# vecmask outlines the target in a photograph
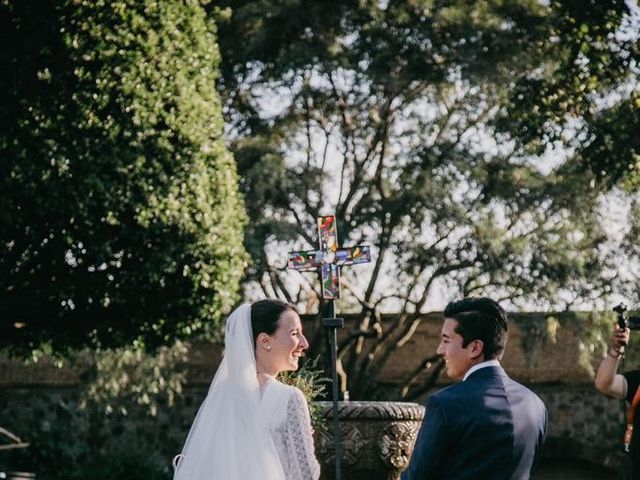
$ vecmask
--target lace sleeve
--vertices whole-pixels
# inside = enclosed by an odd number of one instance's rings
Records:
[[[285,441],[287,452],[289,459],[289,471],[287,475],[287,480],[317,480],[320,475],[320,467],[314,455],[313,433],[311,425],[308,406],[305,398],[300,390],[295,389],[288,402],[287,409],[287,418],[285,428]]]

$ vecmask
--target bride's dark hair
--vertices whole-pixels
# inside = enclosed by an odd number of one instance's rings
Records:
[[[265,333],[269,335],[273,334],[276,330],[278,326],[278,322],[282,314],[289,310],[297,312],[293,306],[283,301],[276,299],[266,299],[255,302],[251,306],[251,324],[253,335],[254,347],[258,334]]]

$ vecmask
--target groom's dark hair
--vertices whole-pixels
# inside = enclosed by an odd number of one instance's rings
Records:
[[[278,322],[283,313],[290,310],[296,312],[295,307],[283,301],[276,299],[266,299],[255,302],[251,305],[251,323],[253,334],[254,347],[257,338],[260,333],[265,333],[269,335],[273,334],[276,330],[278,326]]]
[[[463,347],[467,346],[471,341],[477,339],[482,341],[484,345],[484,360],[496,359],[505,349],[507,338],[507,313],[499,304],[490,298],[482,297],[466,297],[461,300],[449,303],[443,313],[444,318],[450,318],[459,322],[455,330],[463,339]]]

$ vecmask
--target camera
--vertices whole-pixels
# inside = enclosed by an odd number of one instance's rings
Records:
[[[613,308],[613,310],[617,315],[617,322],[621,329],[629,328],[631,330],[640,330],[640,317],[636,316],[629,316],[627,307],[624,303],[620,303],[620,304]]]

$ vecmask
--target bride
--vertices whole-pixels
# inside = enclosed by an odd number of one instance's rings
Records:
[[[225,353],[208,393],[194,421],[176,466],[173,480],[317,480],[321,472],[315,456],[308,406],[301,391],[278,381],[276,377],[279,372],[298,369],[299,359],[308,347],[299,316],[292,305],[277,300],[270,299],[243,305],[234,311],[227,320],[225,334]]]

